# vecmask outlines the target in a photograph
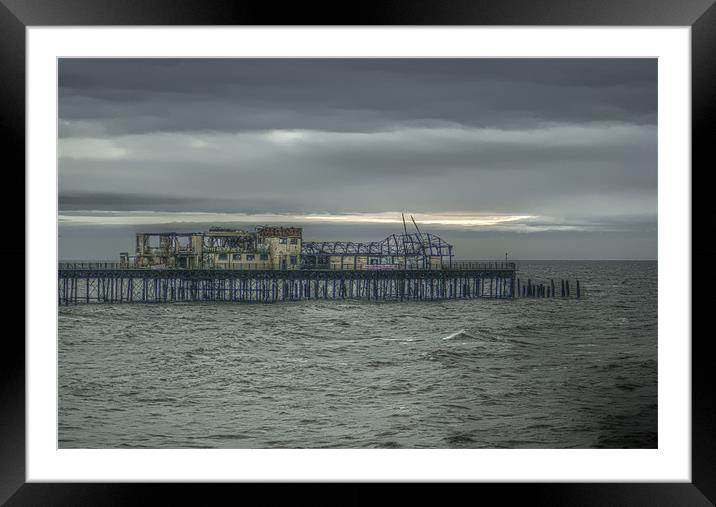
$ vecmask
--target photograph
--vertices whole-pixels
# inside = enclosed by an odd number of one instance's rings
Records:
[[[659,58],[448,58],[400,57],[112,58],[58,57],[57,62],[57,443],[58,449],[658,449],[658,154]]]
[[[649,505],[698,507],[716,504],[716,421],[711,342],[699,325],[711,296],[708,270],[715,253],[708,240],[710,210],[705,209],[716,125],[716,0],[544,1],[367,2],[350,11],[297,3],[281,10],[261,2],[200,0],[67,0],[0,0],[0,130],[6,145],[3,167],[10,221],[6,221],[6,314],[24,316],[22,337],[5,332],[0,383],[0,506],[146,504],[154,496],[201,504],[247,489],[319,502],[343,485],[342,503],[363,503],[373,483],[470,487],[510,503],[558,506]]]

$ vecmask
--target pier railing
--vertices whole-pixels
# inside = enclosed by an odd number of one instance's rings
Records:
[[[119,261],[62,261],[58,263],[58,270],[70,270],[75,269],[79,270],[96,269],[123,269]]]
[[[91,270],[95,269],[108,270],[133,269],[149,270],[164,269],[180,270],[195,269],[224,271],[265,270],[283,271],[285,269],[268,267],[265,262],[259,263],[242,263],[238,265],[219,265],[195,268],[170,267],[162,265],[147,267],[134,266],[132,263],[126,264],[116,261],[84,261],[62,261],[58,263],[58,270]],[[516,263],[512,262],[492,261],[469,261],[454,261],[444,264],[440,267],[422,267],[397,265],[392,265],[386,270],[423,270],[427,271],[442,270],[516,271]],[[341,266],[335,267],[326,264],[317,266],[293,268],[290,270],[307,270],[356,271],[352,266],[348,267]],[[367,265],[363,268],[359,268],[356,270],[376,270],[380,265]]]
[[[516,262],[494,261],[487,261],[471,260],[457,261],[453,260],[450,266],[450,269],[465,270],[516,270]],[[448,267],[443,266],[443,270]]]

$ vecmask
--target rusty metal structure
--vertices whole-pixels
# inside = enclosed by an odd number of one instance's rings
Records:
[[[58,301],[63,305],[86,303],[158,303],[212,301],[264,303],[305,300],[335,300],[404,301],[485,298],[510,299],[516,297],[515,275],[516,271],[514,263],[485,263],[482,269],[454,269],[432,270],[421,269],[395,270],[254,270],[194,269],[140,269],[83,267],[86,263],[60,264],[58,275]]]
[[[158,269],[124,268],[115,262],[68,261],[60,263],[58,271],[58,304],[63,305],[87,303],[157,303],[213,301],[263,303],[306,300],[329,300],[408,301],[458,299],[572,298],[581,299],[585,292],[578,279],[573,286],[576,290],[570,291],[570,280],[561,279],[561,291],[553,278],[549,282],[519,281],[515,262],[465,261],[445,270],[388,270],[342,271],[320,270],[274,270]]]
[[[381,241],[364,243],[352,242],[307,242],[303,244],[302,255],[304,266],[309,267],[327,267],[331,269],[379,269],[384,266],[395,269],[436,269],[451,268],[453,256],[453,246],[436,235],[418,232],[418,233],[398,235],[393,234]]]

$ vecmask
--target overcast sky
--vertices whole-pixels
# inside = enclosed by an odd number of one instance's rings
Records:
[[[459,258],[491,258],[509,249],[515,258],[578,258],[657,259],[657,60],[531,59],[217,59],[61,59],[59,66],[59,167],[60,257],[114,257],[120,241],[131,251],[133,230],[201,230],[213,222],[249,227],[259,223],[283,222],[302,226],[319,240],[382,239],[387,232],[401,232],[400,211],[413,214],[420,224],[457,245]]]

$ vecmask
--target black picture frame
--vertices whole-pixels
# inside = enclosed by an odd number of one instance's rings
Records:
[[[397,1],[360,2],[353,4],[334,3],[333,9],[303,2],[280,7],[268,2],[193,0],[0,0],[0,138],[6,146],[4,180],[7,195],[24,190],[25,142],[25,28],[31,26],[148,25],[464,25],[691,26],[692,42],[692,269],[710,265],[716,251],[699,231],[710,232],[709,211],[696,194],[710,191],[711,168],[707,166],[716,129],[716,7],[713,0],[613,0],[591,1],[559,0],[526,2],[521,0]],[[716,414],[714,410],[711,335],[708,331],[696,333],[696,310],[716,302],[706,280],[692,283],[692,310],[692,483],[596,484],[480,484],[478,488],[501,497],[501,502],[526,496],[530,502],[561,505],[713,505],[716,501]],[[0,370],[0,501],[13,505],[147,503],[146,493],[181,495],[183,499],[199,499],[206,504],[206,495],[215,488],[205,485],[190,489],[189,485],[65,484],[25,483],[25,346],[19,332],[6,332],[3,337]],[[5,315],[21,315],[10,305],[24,305],[24,275],[16,266],[25,256],[24,242],[18,239],[15,225],[13,241],[0,249],[0,256],[5,267],[8,290],[0,290]],[[225,485],[219,489],[238,487],[252,489],[268,498],[283,489],[265,485]],[[5,199],[6,215],[16,222],[21,204]],[[333,498],[356,501],[361,493],[343,494]],[[301,490],[312,496],[316,490],[305,487]]]

